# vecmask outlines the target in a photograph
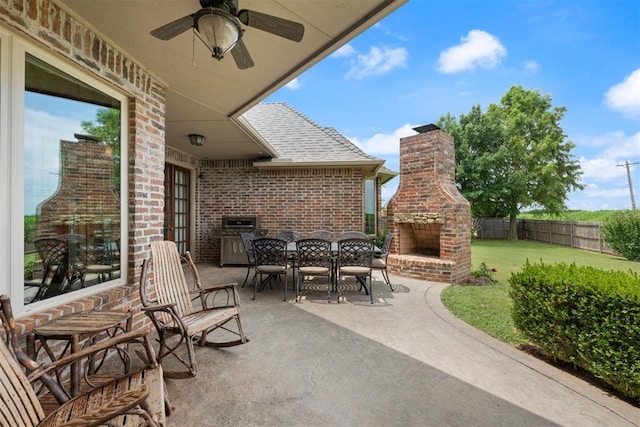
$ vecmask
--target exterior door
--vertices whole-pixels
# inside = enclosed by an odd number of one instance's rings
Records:
[[[191,202],[190,198],[191,192],[190,184],[191,180],[191,170],[171,164],[165,163],[165,211],[164,238],[175,242],[180,253],[183,254],[190,249],[190,232],[191,226],[190,222],[191,214],[190,210]]]

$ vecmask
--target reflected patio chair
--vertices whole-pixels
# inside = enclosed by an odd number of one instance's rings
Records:
[[[310,233],[309,232],[308,238],[319,239],[331,241],[333,241],[333,232],[326,230],[315,230]]]
[[[373,305],[373,297],[371,284],[372,266],[372,262],[374,250],[374,245],[372,241],[368,239],[352,238],[354,239],[343,239],[338,242],[337,270],[337,279],[338,301],[340,297],[340,285],[344,278],[351,276],[356,278],[365,289],[370,296],[371,302]]]
[[[244,250],[247,256],[247,270],[245,278],[241,287],[244,288],[248,279],[250,271],[255,265],[255,257],[253,247],[254,233],[250,232],[245,233],[241,233],[241,236]],[[254,278],[255,276],[255,270],[254,272]]]
[[[0,317],[5,334],[5,339],[0,341],[0,426],[95,426],[99,425],[122,426],[159,426],[158,421],[164,420],[161,407],[157,413],[150,405],[151,394],[162,396],[164,387],[161,372],[148,339],[148,330],[141,329],[116,336],[84,348],[78,352],[66,355],[48,364],[39,365],[23,351],[19,344],[10,299],[3,294],[0,298]],[[110,370],[108,375],[86,377],[86,383],[79,395],[71,398],[64,382],[73,364],[77,363],[88,367],[94,360],[105,357],[105,353],[112,351],[129,361],[128,344],[142,343],[146,349],[147,365],[135,370]]]
[[[83,288],[89,275],[93,275],[97,278],[97,282],[101,283],[112,279],[115,272],[120,269],[119,254],[118,245],[114,242],[105,242],[85,247],[85,274],[82,280]]]
[[[380,248],[380,252],[375,254],[372,263],[372,268],[375,270],[380,270],[383,276],[383,278],[393,292],[393,286],[391,285],[387,270],[387,261],[389,253],[390,247],[394,237],[394,233],[387,233],[382,247]]]
[[[33,302],[60,294],[64,278],[64,273],[60,273],[63,267],[67,251],[67,246],[65,242],[56,238],[42,238],[34,240],[34,244],[42,263],[42,278],[40,286],[32,300]]]
[[[42,262],[43,272],[42,282],[31,302],[49,298],[62,294],[70,290],[71,286],[78,280],[82,282],[85,272],[85,263],[81,256],[82,252],[79,244],[84,240],[84,236],[73,234],[64,234],[55,237],[34,239],[34,244]]]
[[[349,239],[367,239],[368,237],[367,233],[356,231],[346,231],[348,232],[344,232],[340,233],[340,240]]]
[[[287,241],[282,239],[272,238],[258,238],[253,241],[255,261],[254,289],[253,296],[254,301],[258,287],[258,275],[260,278],[260,290],[263,290],[265,285],[271,282],[275,278],[281,275],[285,275],[284,286],[284,301],[287,301],[287,273],[290,268],[290,262],[287,250]],[[265,282],[264,278],[265,274],[267,278]]]
[[[327,295],[329,302],[332,289],[332,264],[331,241],[327,240],[310,238],[308,239],[302,239],[297,241],[297,263],[296,267],[297,271],[295,286],[296,290],[296,301],[299,301],[300,289],[301,282],[304,283],[307,277],[325,276],[327,279]]]
[[[151,258],[143,262],[142,273],[140,279],[140,295],[144,312],[151,320],[157,330],[159,345],[157,356],[159,363],[169,356],[187,370],[164,369],[165,376],[171,378],[185,378],[195,376],[197,372],[194,345],[214,347],[227,347],[243,344],[249,341],[244,334],[240,318],[239,305],[239,297],[235,283],[224,284],[203,288],[198,271],[189,253],[181,257],[174,241],[156,241],[151,243]],[[182,260],[186,262],[193,275],[194,289],[190,291],[183,269]],[[215,331],[226,331],[224,341],[210,341],[206,338]],[[186,345],[187,357],[182,353]],[[153,291],[147,286],[153,282]],[[228,324],[235,322],[235,329]],[[199,306],[193,303],[199,298]],[[151,299],[150,295],[155,295],[155,299]],[[236,339],[229,340],[229,335]],[[149,280],[152,272],[153,280]]]

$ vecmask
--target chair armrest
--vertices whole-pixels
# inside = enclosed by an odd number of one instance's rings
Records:
[[[202,292],[208,293],[209,292],[226,289],[233,289],[237,287],[237,283],[233,281],[233,283],[220,284],[216,285],[212,285],[205,288],[202,288]]]
[[[145,313],[149,317],[156,328],[158,334],[163,335],[167,329],[178,329],[182,333],[186,333],[187,328],[177,310],[177,303],[169,303],[167,304],[156,305],[144,307],[142,309]]]
[[[204,308],[214,308],[235,307],[239,307],[239,295],[237,289],[237,283],[226,283],[228,284],[213,285],[206,288],[201,288],[199,293]],[[217,298],[220,292],[224,291],[226,296],[224,303],[217,302]]]
[[[146,312],[167,311],[171,309],[176,307],[176,303],[169,303],[167,304],[161,304],[153,305],[145,307],[142,307],[142,310]]]

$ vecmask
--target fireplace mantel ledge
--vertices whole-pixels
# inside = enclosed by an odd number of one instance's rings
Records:
[[[412,213],[410,214],[395,214],[394,218],[394,222],[400,224],[445,224],[445,217],[444,213]]]

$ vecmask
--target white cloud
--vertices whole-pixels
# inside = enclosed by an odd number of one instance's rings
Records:
[[[43,200],[54,193],[58,185],[60,140],[76,141],[74,134],[81,131],[80,120],[58,116],[42,111],[25,108],[25,122],[30,125],[25,127],[25,152],[24,157],[25,179],[25,214],[34,213],[37,205]]]
[[[596,185],[587,185],[584,190],[570,193],[567,203],[568,208],[574,210],[588,210],[590,211],[612,209],[626,209],[630,208],[630,194],[628,188],[624,187],[606,188],[600,188]]]
[[[607,107],[620,112],[624,115],[631,118],[640,117],[640,68],[634,71],[621,82],[613,86],[606,92],[604,102]]]
[[[640,160],[640,132],[633,135],[628,136],[623,132],[617,131],[598,136],[582,138],[578,145],[580,146],[593,147],[598,150],[594,152],[588,157],[584,156],[579,159],[583,172],[582,179],[585,183],[596,182],[611,182],[619,183],[621,179],[626,179],[626,168],[618,166],[627,161],[634,163]]]
[[[534,74],[538,72],[540,67],[540,65],[535,61],[526,61],[524,65],[525,72]]]
[[[285,85],[285,88],[292,90],[297,90],[301,88],[302,86],[299,79],[298,78],[294,78],[294,79]]]
[[[396,48],[392,48],[372,46],[367,54],[363,54],[354,49],[351,45],[347,44],[334,53],[332,56],[338,58],[348,58],[350,62],[351,66],[346,75],[346,79],[362,79],[367,77],[385,74],[397,68],[405,67],[407,59],[408,53],[404,47]]]
[[[455,46],[449,48],[441,53],[439,59],[439,71],[446,73],[455,73],[474,69],[478,67],[487,68],[495,68],[507,54],[506,49],[495,36],[481,30],[471,30],[466,37],[461,37],[461,43]]]
[[[417,134],[412,128],[416,125],[405,124],[390,134],[377,133],[370,137],[362,140],[355,137],[349,137],[347,138],[365,152],[371,155],[377,156],[380,155],[393,155],[397,156],[399,153],[399,139],[405,137]]]
[[[576,143],[577,146],[584,147],[593,147],[599,150],[598,156],[610,159],[615,162],[618,162],[626,160],[630,161],[634,159],[640,160],[640,131],[632,135],[627,135],[621,131],[613,131],[603,135],[580,138]]]
[[[616,131],[600,135],[580,138],[576,145],[584,150],[591,150],[590,154],[580,157],[579,161],[583,172],[581,181],[585,186],[584,190],[570,193],[568,204],[570,209],[596,210],[605,209],[630,209],[630,194],[626,167],[623,166],[625,162],[635,163],[640,161],[640,132],[628,136],[624,132]],[[633,165],[630,172],[635,191],[637,187],[640,165]]]
[[[332,54],[329,56],[338,58],[341,57],[349,57],[354,55],[358,53],[357,52],[350,44],[346,44],[340,48]]]
[[[589,159],[583,157],[579,159],[582,170],[582,182],[589,184],[593,182],[607,182],[616,181],[625,176],[627,172],[616,166],[619,163],[614,159],[602,157],[591,158]]]

